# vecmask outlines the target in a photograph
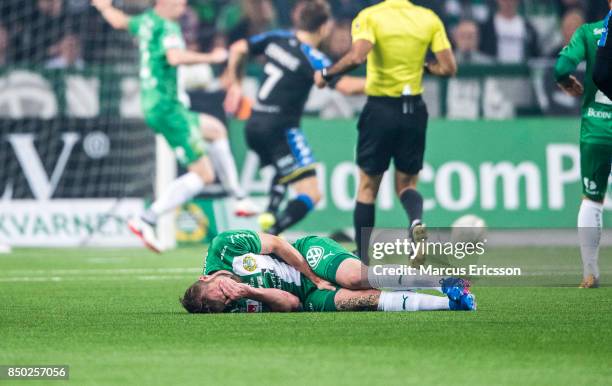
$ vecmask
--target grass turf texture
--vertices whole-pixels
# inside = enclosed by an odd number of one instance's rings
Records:
[[[142,250],[21,250],[0,257],[0,364],[69,364],[71,379],[66,384],[137,384],[158,385],[181,384],[232,385],[238,384],[347,385],[471,384],[475,385],[612,384],[612,287],[581,291],[575,288],[475,288],[479,303],[479,312],[355,313],[331,313],[187,315],[176,301],[187,286],[197,278],[203,255],[202,249],[183,249],[159,257]],[[512,249],[505,253],[564,257],[579,269],[578,249]],[[606,249],[601,259],[612,258]],[[46,382],[58,386],[62,381]],[[30,385],[43,383],[31,380]]]

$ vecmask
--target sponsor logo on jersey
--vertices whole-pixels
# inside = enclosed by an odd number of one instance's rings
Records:
[[[246,271],[250,272],[254,272],[257,268],[257,263],[255,258],[251,255],[248,255],[243,258],[243,267]]]
[[[587,116],[591,118],[595,118],[604,119],[609,120],[607,119],[612,119],[612,112],[602,111],[595,110],[594,108],[589,108],[587,112]]]
[[[583,183],[585,187],[585,191],[589,194],[593,194],[594,195],[599,193],[597,185],[595,181],[589,180],[589,179],[585,177],[583,180]]]
[[[312,268],[316,268],[321,260],[323,260],[333,254],[334,253],[329,253],[326,255],[324,255],[324,251],[325,252],[323,248],[318,246],[314,246],[309,249],[306,254],[306,259],[308,263]]]
[[[259,302],[250,299],[246,299],[246,312],[249,313],[255,313],[262,312],[262,304]]]

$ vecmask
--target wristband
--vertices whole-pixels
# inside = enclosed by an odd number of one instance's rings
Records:
[[[321,70],[322,78],[328,83],[332,81],[334,77],[329,75],[328,72],[328,68],[324,68]]]

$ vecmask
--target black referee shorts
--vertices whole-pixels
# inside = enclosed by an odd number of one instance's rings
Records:
[[[415,176],[422,169],[426,139],[426,133],[428,118],[427,108],[421,96],[415,96],[395,98],[389,97],[376,97],[370,96],[359,118],[358,127],[357,164],[368,175],[381,175],[388,169],[391,159],[393,159],[396,170]]]

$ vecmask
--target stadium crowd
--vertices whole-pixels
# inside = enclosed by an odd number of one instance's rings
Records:
[[[459,64],[521,64],[534,57],[555,57],[577,28],[584,22],[604,18],[608,5],[603,1],[569,0],[414,0],[413,3],[431,8],[440,15],[450,32]],[[0,6],[0,65],[17,64],[43,64],[50,68],[82,68],[87,64],[114,63],[134,60],[131,38],[113,32],[92,8],[89,0],[3,0]],[[290,26],[294,17],[292,11],[295,0],[190,0],[188,10],[180,22],[188,46],[193,49],[207,51],[216,46],[226,46],[238,40],[272,28]],[[330,0],[335,18],[335,26],[326,50],[334,60],[338,58],[350,47],[351,22],[360,10],[381,0]],[[115,0],[115,5],[130,12],[138,12],[150,5],[149,0]]]

